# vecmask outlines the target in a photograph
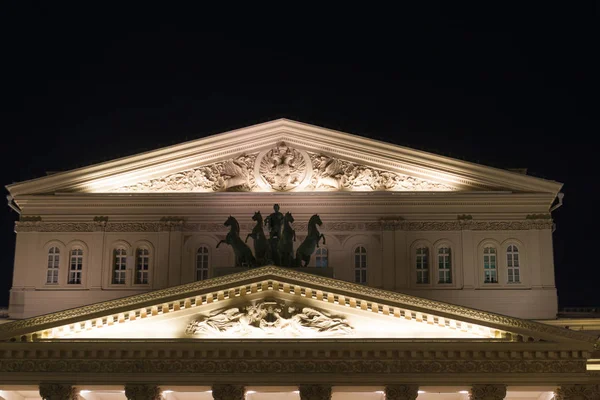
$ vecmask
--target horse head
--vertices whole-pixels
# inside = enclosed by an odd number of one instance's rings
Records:
[[[284,215],[284,220],[288,222],[289,223],[293,223],[294,221],[294,219],[291,213],[290,212],[286,212],[285,217]]]
[[[253,216],[252,219],[253,221],[262,222],[263,219],[261,214],[260,211],[256,211]]]
[[[318,214],[315,214],[310,218],[309,223],[310,226],[310,223],[313,223],[320,226],[322,225],[322,222]]]

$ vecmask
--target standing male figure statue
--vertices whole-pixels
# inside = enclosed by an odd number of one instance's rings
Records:
[[[280,265],[281,260],[278,251],[278,245],[281,235],[283,220],[284,216],[279,210],[280,208],[278,204],[273,204],[274,212],[267,216],[264,223],[269,229],[269,242],[271,249],[271,254],[275,265]]]

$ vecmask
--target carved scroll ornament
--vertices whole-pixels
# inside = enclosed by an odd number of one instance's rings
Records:
[[[224,310],[188,324],[186,334],[208,337],[285,337],[347,335],[352,333],[353,329],[344,318],[334,317],[309,307],[291,306],[276,302],[261,302],[243,307]]]

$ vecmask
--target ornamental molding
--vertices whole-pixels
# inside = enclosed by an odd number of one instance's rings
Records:
[[[319,291],[324,301],[337,295],[353,298],[358,302],[366,301],[365,305],[371,302],[386,306],[412,310],[455,319],[471,321],[484,326],[489,326],[526,336],[555,341],[567,339],[579,341],[584,348],[593,347],[597,340],[594,336],[576,331],[461,306],[389,291],[301,272],[295,269],[266,266],[234,274],[218,277],[123,298],[16,321],[0,325],[0,340],[49,328],[48,327],[101,317],[117,313],[131,312],[137,308],[172,303],[173,309],[183,303],[195,301],[203,293],[212,297],[214,292],[226,294],[240,290],[246,291],[252,282],[268,290],[287,285],[294,285],[301,292],[300,288],[305,287],[315,292]]]
[[[35,373],[75,373],[84,375],[107,374],[186,374],[243,374],[247,380],[249,374],[290,374],[288,379],[293,379],[296,374],[315,374],[319,376],[338,374],[354,379],[365,374],[389,375],[396,374],[458,374],[456,375],[481,373],[490,374],[585,374],[585,361],[493,360],[408,360],[378,359],[330,360],[319,357],[311,360],[301,360],[281,358],[271,359],[243,358],[233,359],[194,359],[176,358],[172,359],[158,358],[132,359],[41,359],[6,358],[0,359],[0,372],[4,373],[3,377],[9,378],[8,374]],[[128,379],[115,375],[110,378],[116,381]]]
[[[39,393],[43,400],[75,400],[79,399],[78,392],[73,386],[65,384],[49,384],[43,383],[39,385]]]
[[[162,393],[161,389],[157,386],[153,385],[133,384],[126,384],[125,387],[125,395],[128,400],[162,400]]]
[[[542,229],[552,229],[553,220],[521,220],[499,221],[460,221],[456,220],[448,221],[431,221],[381,220],[383,221],[359,222],[326,222],[319,228],[324,232],[341,232],[395,230],[404,231],[459,231],[464,230],[493,231]],[[221,223],[199,223],[185,222],[183,219],[176,223],[172,221],[148,222],[108,222],[102,225],[95,222],[25,222],[19,221],[15,222],[15,231],[20,232],[156,232],[177,230],[187,232],[227,232],[228,228]],[[308,220],[297,220],[294,224],[294,229],[298,232],[303,232],[307,230]],[[256,223],[240,223],[240,230],[250,232]]]
[[[477,384],[472,386],[470,393],[470,400],[503,400],[506,396],[506,385],[500,384]]]
[[[557,389],[555,397],[556,400],[596,400],[600,399],[600,385],[588,384],[576,384],[574,385],[562,385]]]
[[[396,384],[392,385],[387,385],[385,388],[385,396],[386,400],[415,400],[418,395],[418,385],[414,384],[407,385]]]
[[[411,176],[319,153],[308,152],[291,146],[287,141],[279,141],[274,147],[257,153],[244,154],[222,161],[174,173],[133,184],[110,189],[109,193],[225,192],[229,191],[242,192],[277,192],[300,191],[312,192],[325,191],[388,191],[401,192],[406,191],[415,192],[424,191],[433,192],[458,190],[458,187]]]
[[[245,387],[241,385],[221,384],[216,384],[212,386],[212,395],[213,399],[218,400],[244,400],[245,396]]]
[[[331,400],[332,392],[332,387],[329,385],[316,385],[300,385],[299,390],[300,400]]]

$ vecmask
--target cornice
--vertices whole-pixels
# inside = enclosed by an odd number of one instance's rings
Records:
[[[544,192],[556,195],[563,184],[471,163],[349,134],[287,120],[281,119],[212,136],[140,154],[28,181],[8,185],[7,188],[13,197],[29,193],[46,193],[64,190],[87,191],[92,187],[109,189],[112,179],[118,176],[122,178],[125,184],[196,167],[247,152],[261,150],[279,141],[286,141],[301,148],[344,156],[360,162],[374,163],[382,168],[390,168],[398,172],[474,189],[491,188],[530,192]]]
[[[357,222],[325,222],[319,229],[324,232],[374,232],[395,230],[400,231],[459,231],[463,230],[486,231],[526,230],[535,229],[552,229],[552,220],[528,220],[486,221],[464,221],[460,220],[452,221],[416,221],[392,220]],[[15,232],[96,232],[100,231],[111,232],[151,232],[172,231],[197,232],[226,232],[230,229],[221,223],[198,223],[182,222],[178,224],[168,223],[164,221],[152,222],[109,222],[103,225],[93,222],[68,222],[16,221],[15,226]],[[305,232],[308,225],[308,220],[297,220],[294,224],[296,232]],[[240,231],[251,231],[255,223],[240,223]]]
[[[499,329],[533,338],[554,341],[572,340],[592,349],[597,339],[587,334],[502,315],[375,288],[353,283],[318,276],[291,269],[267,266],[238,273],[137,295],[58,312],[0,325],[0,337],[5,339],[43,330],[53,326],[73,323],[84,319],[88,320],[118,313],[130,313],[137,309],[160,305],[164,311],[179,309],[182,304],[195,304],[202,294],[215,298],[223,298],[237,291],[246,293],[251,284],[258,285],[265,290],[285,290],[286,285],[291,286],[305,287],[319,299],[326,301],[334,301],[335,295],[357,299],[360,304],[368,307],[369,302],[387,307],[412,310],[416,312],[441,316]],[[303,289],[293,292],[300,295]],[[407,316],[412,316],[412,311]]]

